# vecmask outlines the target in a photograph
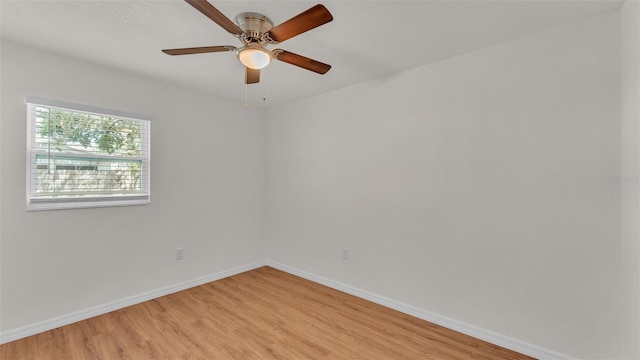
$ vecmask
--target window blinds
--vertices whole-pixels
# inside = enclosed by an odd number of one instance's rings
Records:
[[[27,98],[28,112],[28,175],[27,210],[37,210],[61,208],[143,204],[150,201],[150,121],[137,116],[116,111],[80,105],[35,98]]]

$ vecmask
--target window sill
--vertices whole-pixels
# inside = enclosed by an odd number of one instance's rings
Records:
[[[35,211],[62,210],[92,208],[114,207],[147,205],[151,203],[148,197],[144,199],[126,200],[110,200],[94,201],[72,202],[73,201],[65,202],[42,202],[28,203],[27,206],[26,211],[30,212]]]

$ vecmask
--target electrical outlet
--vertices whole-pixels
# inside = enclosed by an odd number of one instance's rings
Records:
[[[177,249],[176,250],[176,260],[180,260],[184,259],[184,252],[183,248],[179,248]]]
[[[347,248],[342,248],[342,259],[344,260],[348,260],[349,258],[349,249]]]

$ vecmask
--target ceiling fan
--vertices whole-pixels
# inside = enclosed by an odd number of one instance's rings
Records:
[[[206,0],[184,0],[189,4],[230,33],[235,36],[242,42],[243,46],[238,48],[230,45],[167,49],[161,51],[169,55],[183,55],[203,53],[236,51],[238,59],[245,67],[245,84],[252,84],[260,82],[260,69],[266,67],[273,58],[320,74],[325,74],[332,66],[282,49],[267,50],[266,45],[277,44],[317,27],[325,24],[333,20],[332,15],[323,5],[319,4],[274,27],[272,21],[267,17],[259,13],[245,12],[237,15],[234,23]]]

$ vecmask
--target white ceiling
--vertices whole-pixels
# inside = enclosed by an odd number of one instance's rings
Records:
[[[262,82],[267,98],[266,103],[261,100],[263,88],[260,84],[249,86],[250,98],[254,105],[271,106],[373,79],[520,37],[573,21],[618,9],[623,2],[615,0],[560,1],[476,0],[469,1],[431,0],[427,1],[326,1],[322,3],[333,13],[334,21],[277,45],[281,48],[333,65],[331,71],[323,76],[277,61],[262,71]],[[0,0],[1,38],[41,48],[46,50],[163,80],[199,88],[226,98],[241,102],[244,97],[244,70],[232,52],[177,56],[164,55],[160,50],[167,48],[220,45],[240,45],[238,40],[182,0],[135,1],[131,0],[91,1],[48,0],[44,1],[19,0]],[[239,13],[249,11],[261,13],[269,17],[276,25],[315,5],[317,1],[210,1],[231,20]]]

